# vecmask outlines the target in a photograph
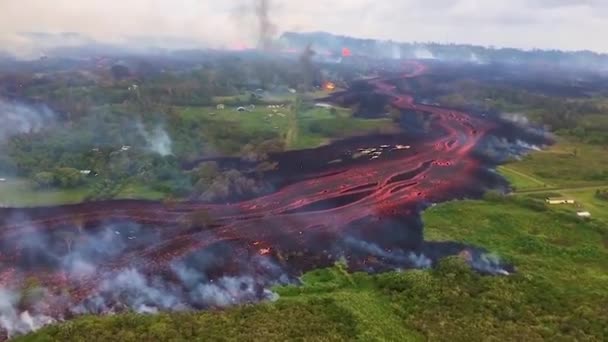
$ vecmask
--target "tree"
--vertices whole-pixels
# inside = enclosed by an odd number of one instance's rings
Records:
[[[72,168],[58,168],[55,173],[55,184],[63,188],[70,188],[75,187],[83,183],[83,178],[79,170]]]
[[[48,188],[52,186],[55,182],[55,174],[51,172],[40,172],[36,174],[35,173],[34,179],[33,179],[37,186],[37,187],[42,188]]]
[[[114,79],[119,80],[127,78],[131,75],[131,73],[128,67],[127,67],[123,65],[117,64],[112,66],[110,70]]]

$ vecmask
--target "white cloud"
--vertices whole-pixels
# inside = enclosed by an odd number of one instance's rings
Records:
[[[404,41],[434,41],[531,48],[587,49],[608,52],[608,41],[600,34],[608,31],[608,21],[604,20],[608,12],[608,1],[600,0],[411,0],[332,0],[274,0],[272,17],[281,31],[292,30],[303,31],[320,30],[356,36]],[[222,1],[186,0],[1,0],[0,5],[0,44],[22,53],[31,53],[33,49],[31,38],[18,34],[24,32],[45,32],[50,33],[77,32],[102,42],[125,42],[127,37],[150,36],[174,42],[176,38],[202,46],[226,46],[244,42],[253,44],[255,40],[255,20],[247,9],[254,0],[228,0]]]

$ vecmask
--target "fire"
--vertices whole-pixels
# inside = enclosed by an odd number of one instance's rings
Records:
[[[263,248],[259,250],[259,253],[262,255],[266,255],[270,254],[271,250],[271,248]]]
[[[345,48],[342,49],[342,56],[345,57],[351,57],[352,55],[351,51],[350,49],[345,47]]]
[[[332,91],[336,89],[336,84],[332,82],[325,82],[323,86],[324,89],[328,91]]]

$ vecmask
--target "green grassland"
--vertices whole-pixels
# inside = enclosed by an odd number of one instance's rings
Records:
[[[335,139],[381,131],[393,130],[394,124],[390,119],[364,119],[352,117],[350,109],[337,108],[333,111],[325,108],[316,108],[306,109],[296,114],[289,104],[283,108],[271,109],[265,105],[261,105],[250,111],[239,112],[234,108],[219,109],[208,107],[187,107],[182,110],[182,116],[185,120],[205,122],[211,138],[210,143],[220,151],[224,153],[238,153],[237,146],[232,146],[241,136],[276,138],[284,140],[288,149],[300,149],[317,147]],[[229,132],[229,136],[214,138],[213,132],[221,131],[227,123],[234,125],[235,129]]]
[[[560,210],[543,207],[542,203],[509,196],[492,198],[484,201],[458,201],[435,206],[424,213],[425,235],[428,240],[443,241],[459,241],[485,247],[517,266],[517,273],[507,277],[482,276],[472,271],[458,258],[448,258],[433,269],[371,275],[347,272],[344,265],[339,264],[332,268],[312,271],[302,276],[302,285],[275,288],[280,298],[275,302],[245,306],[221,311],[168,314],[153,316],[126,314],[107,317],[88,316],[40,330],[16,341],[115,341],[155,340],[159,341],[258,340],[353,341],[411,341],[434,340],[457,341],[507,340],[518,341],[553,340],[605,340],[608,336],[608,296],[605,290],[608,285],[608,229],[597,221],[580,220]]]
[[[607,146],[584,144],[565,138],[558,138],[557,143],[545,150],[532,153],[521,160],[508,164],[500,170],[509,180],[513,180],[516,187],[524,189],[536,187],[535,182],[539,187],[546,185],[547,188],[563,188],[587,186],[602,185],[608,184],[608,150]]]
[[[5,206],[18,207],[47,206],[61,204],[72,204],[82,202],[86,197],[88,193],[87,189],[82,187],[73,189],[39,190],[32,184],[28,181],[24,179],[9,179],[5,182],[0,184],[0,205]]]
[[[19,178],[12,178],[0,184],[0,206],[19,207],[51,206],[67,204],[76,204],[85,201],[90,195],[94,188],[95,182],[89,182],[89,184],[70,189],[39,189],[28,180]],[[118,199],[136,199],[159,200],[164,198],[165,194],[151,189],[142,184],[129,183],[119,188],[113,198]]]

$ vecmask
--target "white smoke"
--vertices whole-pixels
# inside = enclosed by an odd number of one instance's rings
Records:
[[[432,260],[423,254],[417,254],[411,251],[393,250],[387,250],[382,248],[376,244],[351,237],[344,238],[346,244],[355,249],[363,251],[377,257],[383,258],[398,265],[395,266],[404,266],[416,268],[430,268],[432,265]]]
[[[17,269],[44,264],[64,275],[70,285],[89,290],[85,300],[75,300],[66,294],[52,291],[41,286],[27,289],[28,293],[35,293],[35,299],[23,304],[22,293],[0,286],[0,336],[4,333],[14,336],[34,331],[47,324],[63,320],[66,315],[99,314],[109,314],[130,310],[144,314],[153,314],[159,312],[193,310],[214,307],[224,307],[263,300],[275,300],[278,296],[269,290],[273,285],[290,283],[290,279],[281,267],[268,257],[255,254],[249,258],[229,262],[239,264],[239,271],[235,274],[211,278],[207,276],[208,269],[220,267],[232,256],[221,256],[214,253],[198,253],[195,261],[180,260],[171,264],[172,275],[149,273],[137,265],[139,258],[121,268],[106,270],[99,268],[106,262],[141,248],[153,246],[164,240],[159,230],[130,223],[103,224],[97,232],[84,232],[72,234],[68,231],[51,232],[39,230],[31,226],[22,228],[23,233],[9,243],[22,254],[16,264]],[[18,288],[23,282],[23,275],[18,271],[12,276],[13,282],[10,288]],[[0,248],[9,248],[4,243],[0,240]]]
[[[414,55],[416,59],[436,59],[435,55],[428,49],[424,47],[419,47],[414,51]]]
[[[393,44],[392,47],[392,58],[395,59],[401,59],[402,55],[401,53],[401,49],[399,45],[397,44]]]
[[[12,136],[24,133],[31,133],[38,132],[50,123],[54,121],[56,117],[53,111],[45,106],[32,106],[16,102],[8,101],[0,99],[0,142],[1,142]]]
[[[8,338],[21,334],[36,330],[45,325],[55,322],[54,318],[44,315],[33,315],[28,311],[18,311],[17,306],[21,298],[20,294],[0,287],[0,328],[6,331]]]
[[[167,156],[172,154],[172,141],[169,135],[163,127],[159,125],[155,127],[152,131],[147,131],[144,125],[139,122],[137,124],[137,128],[140,134],[145,140],[147,145],[147,149],[162,156]]]
[[[500,259],[497,255],[493,254],[484,253],[476,257],[471,257],[469,262],[474,269],[478,271],[495,275],[511,275],[507,270],[505,270]]]
[[[500,116],[503,120],[518,124],[519,125],[524,126],[528,126],[530,123],[529,119],[524,114],[520,113],[502,113]]]

